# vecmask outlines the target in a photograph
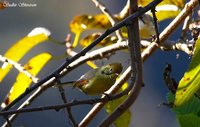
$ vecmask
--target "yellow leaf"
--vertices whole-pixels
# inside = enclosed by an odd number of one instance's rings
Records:
[[[16,81],[13,85],[10,91],[5,100],[2,104],[2,107],[4,107],[9,104],[25,91],[30,85],[32,81],[30,78],[30,77],[27,76],[23,73],[19,73],[19,74],[16,79]],[[41,54],[40,54],[36,56],[29,60],[27,64],[25,65],[24,66],[25,70],[32,74],[34,76],[36,76],[47,62],[51,59],[51,55],[47,53],[43,53]]]
[[[138,0],[138,4],[143,7],[147,5],[154,0]]]
[[[87,61],[87,64],[94,69],[97,68],[96,64],[95,64],[91,61]]]
[[[185,0],[163,0],[160,4],[159,3],[157,7],[156,5],[156,15],[158,19],[158,21],[162,21],[166,19],[172,18],[177,16],[180,12],[181,11],[185,4]],[[138,1],[139,5],[141,5],[143,7],[147,5],[154,0],[140,0]],[[149,13],[150,15],[150,12]]]
[[[80,45],[84,47],[87,47],[89,45],[100,36],[102,35],[99,33],[94,33],[90,35],[89,35],[86,37],[80,40]],[[107,37],[101,41],[98,45],[101,46],[106,46],[117,42],[117,40],[118,40],[116,36],[111,36],[113,37],[109,36]]]
[[[90,29],[105,29],[111,26],[110,22],[107,17],[103,14],[99,14],[95,15],[82,15],[74,17],[75,18],[71,21],[70,26],[70,28],[71,32],[75,33],[75,41],[74,39],[73,47],[76,47],[77,46],[80,35],[83,31],[87,29],[87,30]]]
[[[37,34],[38,33],[34,33],[36,29],[34,29],[29,35],[23,38],[14,44],[8,49],[4,55],[6,57],[16,62],[17,62],[30,50],[35,46],[40,43],[46,41],[44,40],[48,40],[48,34],[43,33]],[[12,66],[8,64],[9,65],[5,66],[3,64],[4,68],[0,68],[0,82],[2,81],[4,77],[5,77],[12,67]]]
[[[74,17],[75,18],[71,21],[70,26],[70,30],[74,33],[78,33],[84,31],[84,30],[93,28],[100,29],[105,29],[111,26],[110,22],[107,17],[103,14],[99,14],[95,15],[82,15]]]
[[[130,110],[128,110],[120,116],[114,123],[115,126],[118,127],[128,127],[130,123],[131,119],[131,114]],[[110,114],[121,104],[127,99],[128,95],[126,95],[118,99],[111,101],[110,101],[105,105],[106,111],[109,115]],[[119,91],[121,91],[125,89],[128,85],[127,81],[126,83],[123,84],[123,85]]]
[[[180,8],[183,8],[185,4],[185,0],[164,0],[157,6],[169,4],[170,5],[175,5]]]
[[[167,19],[176,17],[181,11],[182,8],[179,8],[179,7],[175,5],[165,4],[166,5],[161,5],[156,7],[156,16],[158,20],[158,21],[162,21]]]
[[[185,4],[185,0],[164,0],[157,6],[169,4],[171,5],[175,5],[179,7],[179,8],[183,8]],[[143,7],[147,5],[154,0],[139,0],[138,3],[139,5]]]
[[[106,29],[110,27],[111,27],[111,25],[107,17],[103,14],[98,14],[96,15],[83,15],[75,17],[70,24],[70,29],[74,34],[75,32],[75,38],[73,43],[73,47],[76,47],[78,43],[80,35],[84,30],[95,29]],[[140,18],[139,21],[140,36],[142,39],[151,38],[155,33],[152,17],[146,14],[142,16],[142,21]],[[82,40],[81,45],[85,47],[85,46],[89,45],[93,39],[98,38],[96,37],[100,35],[99,34],[95,34],[95,35],[88,36],[85,40]],[[99,45],[106,45],[111,44],[117,41],[117,38],[107,38],[103,40]],[[124,26],[121,30],[122,30],[122,35],[125,37],[127,37],[127,30]],[[118,21],[123,20],[119,18],[121,17],[115,17]],[[109,41],[112,43],[107,43]],[[87,42],[88,39],[90,42]]]

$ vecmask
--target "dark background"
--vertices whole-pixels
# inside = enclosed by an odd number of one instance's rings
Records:
[[[33,3],[38,5],[35,7],[25,7],[21,8],[17,7],[0,10],[0,54],[3,55],[10,46],[28,34],[33,29],[36,27],[45,27],[51,31],[52,37],[58,40],[63,41],[68,33],[70,33],[69,27],[68,25],[74,16],[84,14],[91,14],[102,13],[95,6],[91,0],[47,0],[18,0],[20,1],[11,0],[8,2],[20,3],[18,2]],[[168,91],[164,83],[162,74],[164,66],[168,63],[171,63],[173,67],[173,72],[172,76],[178,81],[183,76],[184,72],[187,68],[189,60],[189,56],[181,52],[169,51],[171,52],[165,52],[158,50],[144,62],[144,78],[145,86],[142,90],[137,100],[131,108],[132,116],[131,127],[177,127],[178,125],[175,116],[168,107],[163,106],[159,106],[159,104],[166,101],[166,95]],[[15,126],[26,126],[31,127],[40,126],[69,126],[69,121],[66,119],[64,111],[57,112],[55,111],[43,111],[45,112],[26,113],[19,116],[13,124]],[[63,55],[65,52],[65,47],[48,42],[35,46],[19,63],[24,64],[32,57],[43,52],[50,52],[55,57]],[[32,103],[30,107],[35,107],[39,106],[60,104],[62,103],[61,98],[57,89],[51,88],[45,92]],[[0,101],[2,101],[8,92],[14,82],[18,72],[16,69],[12,69],[0,85]],[[118,52],[108,60],[97,60],[96,63],[101,66],[107,63],[115,62],[117,61],[122,63],[126,68],[129,64],[129,57],[127,52]],[[126,2],[122,0],[102,0],[112,13],[117,13],[122,9]],[[64,81],[76,80],[77,79],[91,68],[84,64],[64,77]],[[44,67],[42,72],[37,76],[41,78],[44,77],[57,68],[64,60],[64,59],[50,61],[47,66]],[[78,122],[82,120],[86,113],[90,110],[92,106],[84,105],[72,108],[73,114]],[[69,99],[82,99],[91,98],[75,89],[67,88],[65,92]],[[106,111],[101,111],[92,122],[90,125],[92,127],[97,125],[106,115]],[[174,33],[170,39],[173,40],[177,39],[180,35],[180,27],[179,30]],[[168,20],[159,24],[160,31],[172,20]],[[4,124],[4,119],[0,116],[0,125]],[[77,46],[76,50],[77,52],[81,49]],[[177,54],[180,55],[178,59],[176,58]],[[86,35],[86,31],[82,36]]]

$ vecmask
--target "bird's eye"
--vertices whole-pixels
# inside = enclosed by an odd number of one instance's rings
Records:
[[[110,68],[110,72],[114,71],[112,70],[114,69]]]

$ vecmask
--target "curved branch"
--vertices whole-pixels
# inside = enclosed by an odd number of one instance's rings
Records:
[[[102,102],[97,104],[96,104],[86,116],[81,122],[80,125],[83,125],[81,124],[87,125],[97,113],[98,112],[102,109],[105,104],[106,103]],[[157,43],[154,42],[150,44],[147,49],[146,48],[144,52],[142,52],[142,58],[144,62],[154,51],[157,47]],[[161,44],[170,36],[169,32],[166,31],[169,31],[172,33],[175,28],[171,29],[171,28],[173,25],[171,24],[166,27],[166,30],[163,31],[160,35],[160,40]],[[196,1],[190,1],[189,7],[186,12],[186,9],[181,10],[183,11],[178,15],[183,15],[183,13],[186,13],[186,15],[189,15],[193,8],[198,5],[198,0],[194,0]],[[180,25],[180,21],[179,21],[176,19],[174,19],[173,24]],[[130,76],[131,70],[131,68],[128,73]],[[182,20],[185,18],[181,18]],[[179,16],[177,17],[182,17],[180,16]]]
[[[22,99],[35,90],[40,86],[47,82],[51,81],[50,85],[52,82],[56,82],[57,75],[62,77],[61,73],[64,69],[69,68],[68,65],[79,58],[84,55],[94,47],[101,41],[110,34],[114,32],[124,26],[130,21],[134,21],[135,19],[151,9],[153,7],[154,7],[162,1],[163,0],[157,0],[150,3],[150,4],[141,9],[137,12],[130,16],[118,23],[114,26],[108,29],[99,37],[92,43],[87,47],[82,50],[77,54],[73,57],[69,59],[68,59],[57,69],[53,72],[47,76],[31,87],[29,88],[22,94],[6,107],[0,111],[5,111],[9,109]]]
[[[128,44],[131,60],[131,66],[132,72],[131,81],[129,85],[133,86],[130,94],[128,97],[122,104],[117,107],[115,111],[104,120],[100,125],[100,127],[106,127],[113,123],[116,119],[120,116],[134,103],[138,96],[142,86],[143,78],[141,54],[139,30],[138,20],[134,21],[127,27],[128,31],[128,39],[129,43]],[[137,0],[130,0],[130,14],[134,13],[138,9],[138,5]]]

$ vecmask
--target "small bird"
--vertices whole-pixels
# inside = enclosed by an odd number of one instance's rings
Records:
[[[123,68],[121,64],[119,63],[110,63],[112,64],[105,65],[103,66],[89,71],[80,77],[77,81],[67,82],[61,83],[61,85],[66,85],[73,84],[73,87],[77,87],[78,88],[83,92],[89,95],[98,95],[102,94],[106,91],[115,83],[116,79],[121,72]],[[60,85],[59,83],[58,85]]]
[[[146,39],[150,38],[154,35],[156,34],[154,24],[153,19],[150,15],[146,14],[142,15],[140,18],[139,16],[138,23],[139,21],[139,26],[140,38],[142,39]]]

